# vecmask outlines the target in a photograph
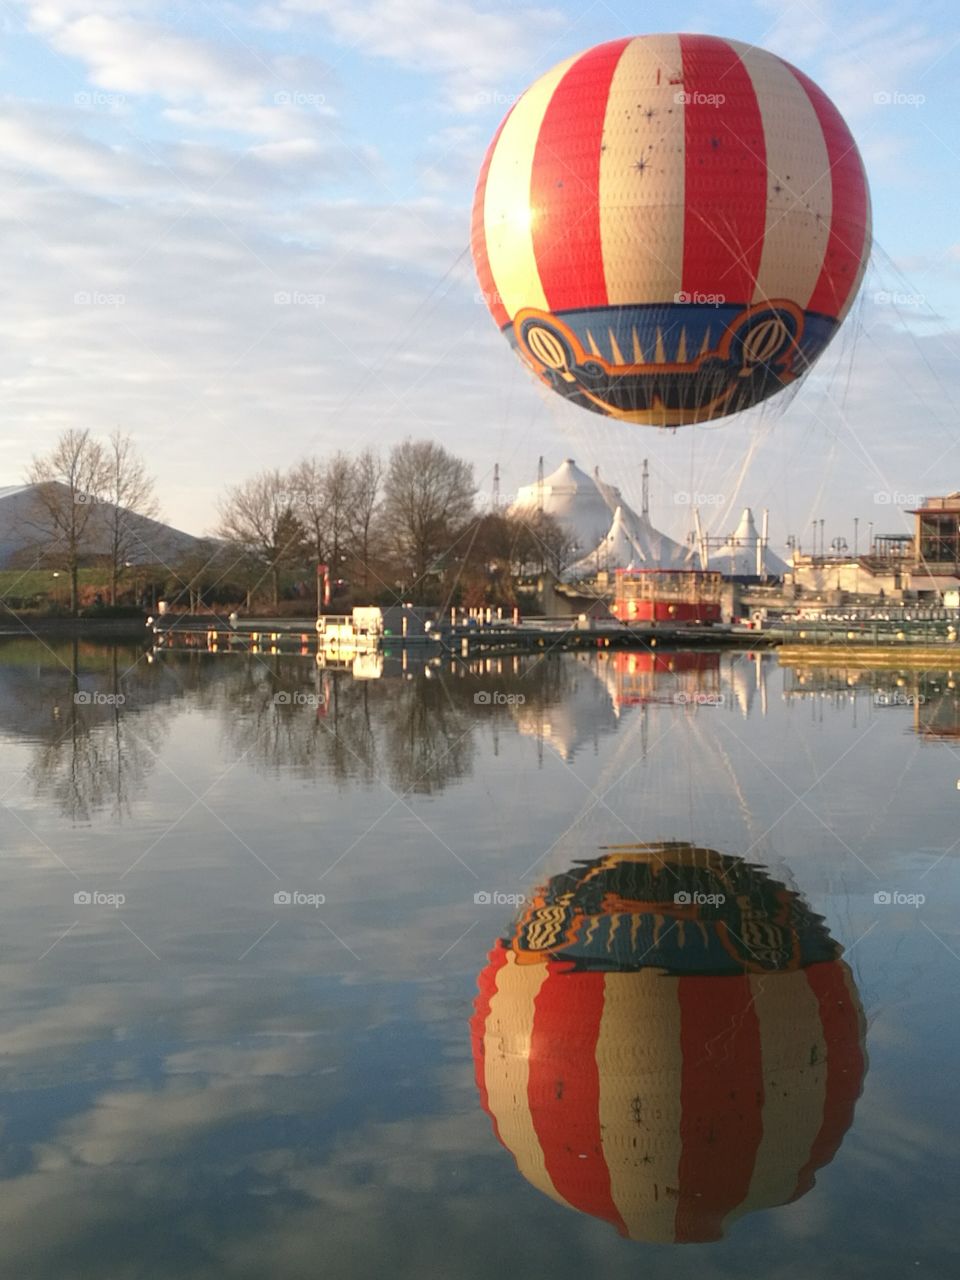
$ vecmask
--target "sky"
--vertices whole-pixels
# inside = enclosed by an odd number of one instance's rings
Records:
[[[744,505],[770,509],[770,540],[811,542],[813,521],[824,519],[826,539],[890,532],[911,527],[902,510],[926,495],[960,489],[960,233],[960,11],[940,0],[918,8],[832,0],[682,3],[665,10],[620,0],[532,5],[446,0],[281,0],[260,3],[161,3],[157,0],[4,0],[0,5],[0,386],[0,485],[21,482],[29,462],[69,426],[131,433],[155,476],[163,518],[194,533],[213,531],[220,495],[255,471],[342,449],[389,448],[408,436],[434,438],[473,463],[481,500],[489,501],[497,462],[503,498],[569,456],[613,481],[638,506],[642,459],[650,459],[652,518],[675,538],[688,534],[691,498],[699,499],[708,531],[728,533]],[[557,62],[604,39],[664,30],[706,32],[755,43],[786,57],[814,77],[843,111],[863,154],[872,190],[875,248],[859,301],[827,355],[803,384],[735,420],[673,432],[606,422],[544,392],[510,353],[479,296],[468,249],[472,188],[487,144],[516,95]]]

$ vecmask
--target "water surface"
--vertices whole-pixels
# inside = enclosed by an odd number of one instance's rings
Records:
[[[49,1278],[492,1276],[840,1277],[956,1274],[953,1211],[960,1139],[956,1081],[960,938],[957,926],[960,700],[952,672],[781,671],[775,657],[703,654],[554,656],[517,663],[403,669],[398,658],[353,671],[320,671],[308,658],[170,653],[10,639],[0,642],[1,947],[0,952],[0,1242],[5,1274]]]

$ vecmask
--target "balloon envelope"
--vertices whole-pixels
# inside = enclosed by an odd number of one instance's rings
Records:
[[[559,64],[534,83],[513,106],[490,145],[479,176],[473,209],[472,252],[482,293],[496,322],[520,356],[546,385],[583,408],[630,422],[672,426],[715,419],[755,405],[799,377],[824,350],[854,300],[871,246],[869,194],[862,162],[846,123],[828,97],[803,73],[762,48],[711,36],[665,34],[622,39],[597,46]]]
[[[743,861],[689,845],[667,844],[616,850],[549,881],[533,898],[482,970],[472,1026],[473,1048],[481,1102],[525,1179],[562,1204],[603,1219],[633,1239],[663,1243],[716,1241],[742,1213],[795,1200],[813,1187],[814,1171],[832,1160],[851,1121],[866,1067],[863,1014],[849,968],[840,958],[841,949],[798,895]]]

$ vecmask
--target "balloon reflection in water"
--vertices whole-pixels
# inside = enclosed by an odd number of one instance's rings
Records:
[[[606,1220],[631,1239],[663,1243],[716,1241],[741,1214],[793,1201],[812,1189],[815,1171],[833,1159],[850,1124],[866,1068],[863,1012],[841,948],[798,894],[740,858],[680,843],[619,847],[550,879],[526,905],[509,934],[497,943],[482,973],[471,1027],[478,1088],[497,1135],[526,1179],[559,1203]]]

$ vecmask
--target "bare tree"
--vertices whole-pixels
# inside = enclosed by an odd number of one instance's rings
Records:
[[[517,514],[509,519],[514,530],[512,559],[515,573],[519,575],[532,569],[537,572],[549,571],[559,578],[565,568],[576,559],[577,553],[573,536],[553,517],[544,511]]]
[[[131,437],[116,430],[110,437],[105,452],[107,476],[104,497],[109,506],[105,507],[106,531],[109,543],[108,556],[110,575],[110,604],[116,604],[117,590],[125,566],[134,557],[143,560],[143,550],[151,551],[143,542],[141,519],[155,517],[159,509],[154,494],[154,481],[146,472],[143,461]]]
[[[324,562],[328,556],[327,533],[328,526],[324,490],[324,466],[317,458],[303,460],[292,469],[288,478],[295,506],[305,530],[311,547],[311,553],[316,562]]]
[[[326,513],[328,545],[328,555],[332,577],[336,578],[340,576],[344,548],[348,540],[354,498],[355,478],[355,467],[351,458],[340,450],[323,467],[321,491]]]
[[[384,485],[383,513],[385,529],[412,576],[414,589],[421,593],[423,580],[439,553],[446,549],[454,531],[468,519],[472,511],[475,488],[472,467],[434,442],[408,440],[393,448]]]
[[[98,500],[102,498],[107,482],[107,466],[102,446],[92,439],[88,430],[69,429],[62,434],[49,454],[34,458],[28,470],[28,483],[35,486],[39,520],[54,551],[60,556],[70,578],[70,612],[75,617],[78,611],[78,579],[80,560],[85,548],[85,538],[93,520]]]
[[[351,526],[351,538],[355,554],[360,562],[364,587],[369,588],[371,547],[375,522],[380,507],[383,476],[383,465],[378,452],[368,448],[362,452],[354,462],[354,477]]]
[[[221,503],[219,534],[244,554],[251,554],[260,562],[271,581],[273,607],[279,604],[280,571],[302,561],[306,538],[306,531],[298,515],[297,496],[289,477],[276,470],[267,470],[230,489]]]

